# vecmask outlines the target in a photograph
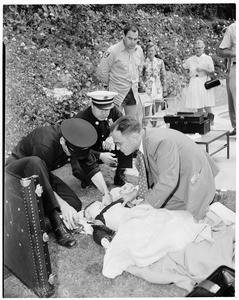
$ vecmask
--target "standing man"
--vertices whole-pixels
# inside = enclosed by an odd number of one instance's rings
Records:
[[[122,114],[114,105],[114,99],[118,94],[117,92],[103,91],[95,91],[87,94],[87,96],[91,97],[91,105],[84,110],[79,112],[75,117],[83,119],[89,122],[93,125],[97,132],[98,136],[96,143],[91,147],[92,152],[96,158],[99,163],[104,163],[108,165],[116,168],[114,179],[114,185],[121,186],[125,184],[125,177],[124,173],[126,168],[132,168],[132,155],[126,156],[120,151],[115,149],[115,146],[111,137],[109,138],[110,131],[110,127]],[[86,174],[81,166],[81,162],[74,158],[71,160],[72,166],[73,175],[81,180],[81,187],[84,188],[88,187],[93,183],[87,178]]]
[[[135,25],[127,25],[124,29],[123,39],[118,43],[108,48],[98,67],[97,74],[98,79],[103,83],[108,84],[109,91],[114,91],[119,93],[114,100],[116,106],[121,112],[124,108],[125,115],[137,116],[138,104],[139,100],[138,93],[138,88],[140,69],[144,59],[142,48],[137,44],[139,36],[139,28]]]
[[[100,190],[104,196],[102,201],[104,205],[110,204],[112,200],[102,174],[99,169],[98,164],[94,156],[91,152],[90,147],[97,141],[97,133],[93,126],[87,121],[80,119],[67,119],[60,125],[47,126],[37,128],[21,140],[13,150],[11,155],[6,162],[6,170],[22,178],[38,175],[40,184],[43,189],[42,198],[44,213],[48,216],[57,240],[60,245],[70,248],[76,246],[77,242],[73,236],[66,230],[64,224],[70,229],[74,229],[77,224],[77,212],[81,210],[82,205],[81,201],[71,188],[63,181],[58,177],[52,173],[52,171],[63,166],[68,163],[71,157],[77,158],[82,161],[82,166],[88,176]]]
[[[228,60],[229,62],[228,67],[228,71],[226,81],[228,100],[229,114],[233,130],[228,134],[232,136],[236,135],[236,23],[234,23],[229,26],[228,27],[223,37],[223,39],[219,47],[217,52],[218,56]]]
[[[135,162],[139,165],[139,194],[141,198],[145,199],[146,203],[156,208],[165,208],[173,210],[188,210],[198,220],[203,218],[207,212],[210,204],[213,201],[216,190],[214,177],[218,174],[219,170],[212,158],[198,145],[192,140],[184,134],[176,130],[163,128],[142,128],[139,122],[130,116],[123,116],[116,121],[111,127],[111,132],[114,142],[125,155],[128,155],[139,149]],[[132,192],[132,195],[125,197],[125,202],[131,201],[137,194]],[[143,169],[140,158],[143,156],[145,166]]]

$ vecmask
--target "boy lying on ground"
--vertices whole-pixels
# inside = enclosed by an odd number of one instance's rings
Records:
[[[93,228],[93,238],[96,243],[103,246],[103,247],[107,248],[115,233],[118,229],[119,223],[121,218],[126,212],[129,208],[134,206],[140,204],[143,199],[136,199],[124,205],[125,197],[133,195],[137,195],[138,191],[138,186],[134,187],[131,183],[127,183],[120,188],[115,188],[111,190],[111,194],[114,201],[109,206],[103,207],[101,201],[95,201],[91,203],[85,208],[84,213],[84,217],[88,220],[94,223]]]
[[[153,208],[149,205],[143,204],[138,205],[131,208],[122,206],[123,199],[119,199],[102,209],[100,202],[94,202],[85,209],[85,217],[94,222],[93,237],[95,242],[107,248],[104,258],[103,271],[103,275],[110,278],[114,278],[126,271],[152,282],[162,284],[174,282],[178,286],[188,290],[192,289],[193,284],[206,278],[214,269],[223,263],[233,268],[234,252],[233,247],[235,235],[234,231],[235,217],[235,213],[231,211],[219,202],[212,204],[206,217],[198,222],[193,217],[188,211],[173,211],[165,209],[157,209]],[[215,256],[217,252],[218,260],[212,260],[211,257]],[[194,263],[191,262],[190,257],[191,251]],[[197,253],[198,259],[192,254]],[[227,239],[226,246],[224,240]],[[194,277],[189,275],[194,273]],[[178,267],[181,263],[182,267]]]
[[[96,213],[95,219],[93,237],[97,243],[103,245],[107,248],[104,260],[103,275],[110,278],[113,278],[119,275],[131,265],[136,265],[140,267],[148,266],[156,261],[166,255],[168,251],[176,251],[185,247],[190,242],[200,241],[206,239],[212,242],[210,226],[206,224],[201,224],[195,223],[193,216],[187,211],[172,211],[165,209],[156,209],[147,204],[143,204],[129,208],[122,206],[122,200],[118,200],[112,204],[105,207],[101,212],[97,214],[97,206],[99,208],[100,203],[95,203],[85,209],[85,215],[87,219],[92,212]],[[89,217],[94,218],[94,214]]]
[[[96,201],[92,203],[87,207],[85,209],[85,216],[89,221],[94,221],[94,225],[92,225],[93,229],[93,238],[96,243],[103,246],[103,247],[107,248],[109,244],[112,240],[118,227],[121,217],[129,208],[127,205],[123,207],[123,199],[121,198],[107,206],[103,209],[101,209],[101,201]]]

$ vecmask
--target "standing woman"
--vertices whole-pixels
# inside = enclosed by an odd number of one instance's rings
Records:
[[[214,73],[214,66],[212,58],[204,53],[205,45],[202,40],[196,40],[194,47],[195,51],[195,55],[188,58],[182,66],[182,70],[185,76],[186,76],[190,79],[188,88],[186,94],[186,107],[194,109],[197,109],[198,112],[207,112],[209,115],[211,125],[213,125],[213,116],[211,107],[215,106],[215,102],[214,93],[213,89],[206,90],[204,85],[206,81],[210,80]]]
[[[166,88],[166,74],[164,62],[162,59],[155,57],[156,53],[156,46],[154,43],[150,42],[146,45],[146,58],[143,64],[140,84],[141,84],[142,89],[150,96],[151,96],[152,100],[156,100],[161,99],[167,95]]]

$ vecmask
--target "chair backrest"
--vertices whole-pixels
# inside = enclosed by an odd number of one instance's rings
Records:
[[[165,113],[168,114],[176,114],[178,111],[178,99],[175,97],[171,97],[173,98],[166,98],[164,99],[166,104],[165,107]]]
[[[173,98],[164,98],[153,100],[151,103],[151,107],[150,112],[146,106],[142,106],[143,112],[143,118],[142,123],[143,127],[145,127],[149,125],[153,127],[166,125],[165,124],[163,117],[167,114],[172,114],[177,113],[178,109],[178,101],[176,97],[171,97]],[[149,114],[146,114],[146,110],[148,110]],[[149,102],[144,102],[147,103]]]

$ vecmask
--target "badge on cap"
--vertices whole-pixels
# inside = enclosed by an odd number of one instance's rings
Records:
[[[87,97],[88,96],[92,98],[92,103],[98,106],[101,106],[102,109],[110,109],[114,107],[114,97],[118,95],[118,93],[117,92],[102,90],[104,91],[96,91],[87,93]]]

